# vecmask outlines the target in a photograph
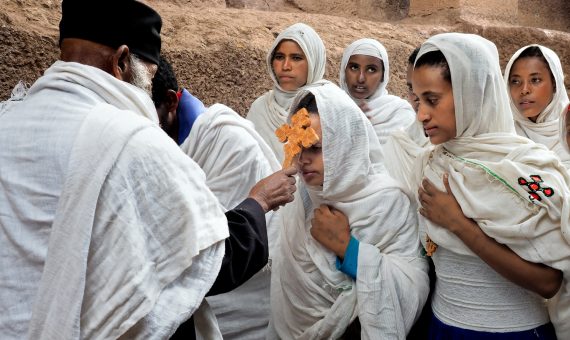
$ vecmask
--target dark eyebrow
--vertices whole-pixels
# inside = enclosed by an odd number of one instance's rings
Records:
[[[430,91],[426,91],[422,93],[421,96],[429,96],[434,95],[438,96],[441,94],[436,92]]]

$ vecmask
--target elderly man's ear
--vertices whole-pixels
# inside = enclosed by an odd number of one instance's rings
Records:
[[[132,74],[130,62],[130,53],[129,49],[127,45],[121,45],[116,49],[112,55],[111,60],[111,64],[112,68],[111,73],[114,77],[120,80],[128,82],[132,79]]]

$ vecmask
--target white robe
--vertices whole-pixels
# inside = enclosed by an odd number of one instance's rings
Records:
[[[95,68],[76,63],[56,62],[30,89],[26,99],[0,113],[2,155],[0,179],[7,190],[2,191],[0,223],[5,231],[0,239],[2,254],[2,276],[21,285],[19,289],[2,289],[0,303],[3,310],[13,310],[0,318],[0,333],[7,338],[41,338],[60,339],[83,338],[165,338],[173,334],[179,324],[191,316],[216,278],[224,252],[224,239],[228,237],[227,222],[213,194],[207,189],[203,172],[155,124],[158,120],[152,102],[146,93]],[[29,190],[20,189],[23,183]]]
[[[428,293],[427,263],[421,255],[415,212],[409,199],[388,175],[377,171],[370,157],[371,143],[378,143],[376,138],[370,139],[370,124],[355,103],[336,85],[330,83],[301,92],[297,98],[296,103],[309,93],[315,94],[321,122],[324,169],[324,183],[322,188],[309,187],[300,181],[295,200],[284,208],[279,253],[275,256],[272,274],[271,297],[272,320],[268,339],[335,339],[342,335],[353,320],[358,317],[362,326],[362,339],[403,339],[422,310]],[[335,268],[335,254],[325,248],[310,235],[312,212],[321,204],[328,204],[348,215],[352,235],[360,241],[356,282]]]
[[[219,200],[225,210],[231,209],[247,198],[250,190],[258,181],[279,170],[280,166],[270,149],[255,130],[252,123],[241,117],[233,110],[223,104],[214,104],[197,118],[188,137],[181,146],[182,150],[198,164],[206,174],[206,183]],[[269,295],[270,273],[269,269],[263,269],[245,283],[231,292],[206,298],[216,316],[221,335],[213,329],[207,330],[199,329],[201,337],[207,339],[221,338],[222,334],[224,339],[259,339],[264,337],[269,320]],[[266,214],[270,259],[271,259],[280,227],[278,212],[270,212]],[[198,329],[203,325],[199,318],[196,323]],[[208,313],[207,306],[200,307]]]
[[[504,79],[508,89],[511,68],[522,52],[531,46],[535,46],[539,48],[543,54],[554,77],[556,90],[554,94],[553,98],[546,108],[538,115],[536,122],[532,122],[521,114],[511,97],[509,91],[510,104],[515,122],[515,126],[517,134],[530,139],[537,143],[545,145],[548,149],[553,151],[559,156],[566,168],[570,168],[570,153],[565,146],[566,142],[559,139],[560,121],[561,116],[570,103],[564,82],[564,75],[560,60],[554,51],[546,47],[534,44],[526,46],[520,49],[512,56],[505,69]]]
[[[466,216],[473,219],[486,234],[510,248],[521,257],[531,262],[542,263],[562,271],[564,276],[562,286],[556,296],[548,302],[549,314],[559,339],[570,338],[570,236],[570,177],[557,155],[531,140],[516,135],[507,90],[500,71],[498,52],[493,43],[476,35],[453,33],[435,35],[423,44],[418,55],[418,59],[427,52],[441,50],[449,64],[453,87],[457,136],[446,142],[431,149],[420,149],[416,157],[399,157],[410,143],[404,134],[395,135],[392,145],[398,149],[386,153],[386,162],[395,165],[394,171],[407,178],[407,192],[417,197],[417,190],[424,175],[441,190],[445,190],[442,181],[443,174],[448,172],[451,189]],[[446,229],[420,216],[421,233],[428,235],[439,246],[458,254],[476,256],[464,243]],[[531,175],[539,175],[542,179],[541,187],[554,189],[549,197],[544,190],[537,192],[541,200],[531,198],[531,190],[519,180],[531,181]],[[518,324],[504,325],[515,329]]]
[[[324,44],[318,35],[312,28],[305,24],[297,23],[287,28],[278,35],[273,44],[266,58],[266,63],[270,76],[274,83],[274,88],[255,100],[250,109],[247,115],[247,119],[253,122],[257,131],[271,148],[280,163],[284,160],[283,146],[279,141],[275,135],[275,130],[285,123],[287,118],[289,108],[293,99],[298,92],[304,88],[320,82],[324,75],[326,63],[326,50]],[[306,85],[294,91],[288,91],[281,88],[276,77],[272,67],[272,62],[274,51],[282,40],[291,40],[297,43],[307,58],[308,66],[308,71]]]
[[[356,40],[345,49],[341,62],[339,76],[339,83],[341,88],[350,95],[346,79],[345,71],[351,56],[357,54],[371,56],[380,59],[383,63],[384,68],[383,79],[376,90],[369,98],[362,100],[350,96],[358,104],[364,102],[369,109],[364,112],[372,124],[379,140],[380,144],[385,144],[388,137],[392,132],[403,130],[409,127],[415,120],[415,112],[409,103],[405,100],[399,97],[389,94],[386,88],[389,81],[390,73],[388,54],[384,46],[374,39],[365,39]]]

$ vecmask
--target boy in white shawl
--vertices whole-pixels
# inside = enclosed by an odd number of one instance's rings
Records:
[[[421,238],[432,251],[437,277],[432,303],[434,315],[429,338],[464,339],[529,339],[538,336],[545,339],[556,339],[549,316],[559,339],[569,338],[570,299],[568,279],[562,280],[562,275],[567,276],[570,269],[570,247],[568,241],[570,178],[557,156],[543,146],[515,134],[506,88],[500,72],[497,48],[493,43],[476,35],[453,33],[435,35],[423,44],[416,60],[413,78],[413,88],[420,101],[417,115],[434,147],[420,152],[412,165],[403,163],[412,158],[398,158],[408,143],[403,135],[398,135],[386,152],[386,157],[391,163],[404,165],[392,173],[401,175],[411,194],[419,190]],[[552,298],[546,305],[544,298]]]
[[[253,124],[225,105],[215,104],[197,113],[194,104],[190,101],[183,102],[176,94],[180,93],[177,80],[171,65],[165,58],[161,56],[157,73],[153,80],[153,98],[163,130],[174,140],[182,140],[181,147],[182,151],[198,164],[206,176],[206,184],[218,199],[224,211],[236,206],[247,198],[252,187],[260,180],[279,170],[280,166],[269,147],[254,129]],[[195,321],[198,337],[209,339],[259,339],[264,337],[269,320],[269,292],[270,270],[261,270],[246,282],[230,292],[208,297],[199,310],[204,312],[196,315]],[[266,214],[268,240],[271,254],[276,239],[280,221],[277,212],[271,211]]]
[[[387,87],[389,81],[390,73],[388,54],[384,46],[374,39],[360,39],[349,45],[345,50],[342,58],[339,75],[340,79],[339,84],[361,108],[372,124],[380,143],[384,144],[388,136],[394,131],[406,128],[415,121],[415,112],[409,103],[405,100],[396,96],[388,94]]]
[[[415,212],[408,198],[389,176],[376,170],[370,159],[370,144],[378,142],[376,138],[369,138],[368,134],[373,133],[369,122],[356,105],[342,90],[331,82],[300,92],[292,106],[291,114],[301,107],[309,107],[312,126],[321,140],[311,147],[303,150],[296,161],[302,179],[294,205],[288,206],[282,211],[283,223],[278,251],[273,261],[271,293],[271,320],[269,338],[294,339],[339,339],[358,318],[362,339],[403,339],[420,312],[428,293],[427,263],[420,253]],[[321,227],[332,224],[320,222],[323,217],[339,227],[340,231],[326,232]],[[324,236],[333,233],[345,242],[328,242]]]
[[[266,58],[266,62],[269,74],[274,84],[274,88],[254,101],[247,115],[247,119],[253,122],[256,129],[273,151],[278,161],[282,162],[284,158],[282,145],[274,134],[275,130],[286,122],[289,108],[295,95],[305,87],[322,81],[324,75],[326,63],[326,50],[324,44],[318,34],[308,25],[301,23],[297,23],[283,30],[276,38]]]
[[[540,45],[528,45],[518,50],[511,58],[505,69],[504,78],[509,90],[511,107],[515,122],[515,127],[518,134],[544,145],[558,155],[566,167],[570,167],[570,154],[560,142],[558,138],[560,113],[568,106],[569,101],[564,82],[564,76],[560,60],[555,52],[548,48]]]

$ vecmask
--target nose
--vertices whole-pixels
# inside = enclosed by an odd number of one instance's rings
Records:
[[[417,119],[418,121],[423,123],[424,122],[429,121],[430,117],[429,110],[428,110],[423,106],[418,103],[417,106]]]
[[[283,67],[282,65],[283,70],[291,70],[291,62],[289,58],[285,58],[283,62]]]
[[[305,149],[303,148],[302,148],[300,153],[299,153],[297,161],[299,165],[303,165],[309,163],[309,156],[308,158],[305,152],[304,153]]]
[[[530,88],[529,83],[525,81],[526,82],[523,82],[521,89],[521,95],[526,95],[530,93]]]
[[[364,83],[365,81],[365,76],[364,71],[360,71],[358,75],[358,82],[360,83]]]

